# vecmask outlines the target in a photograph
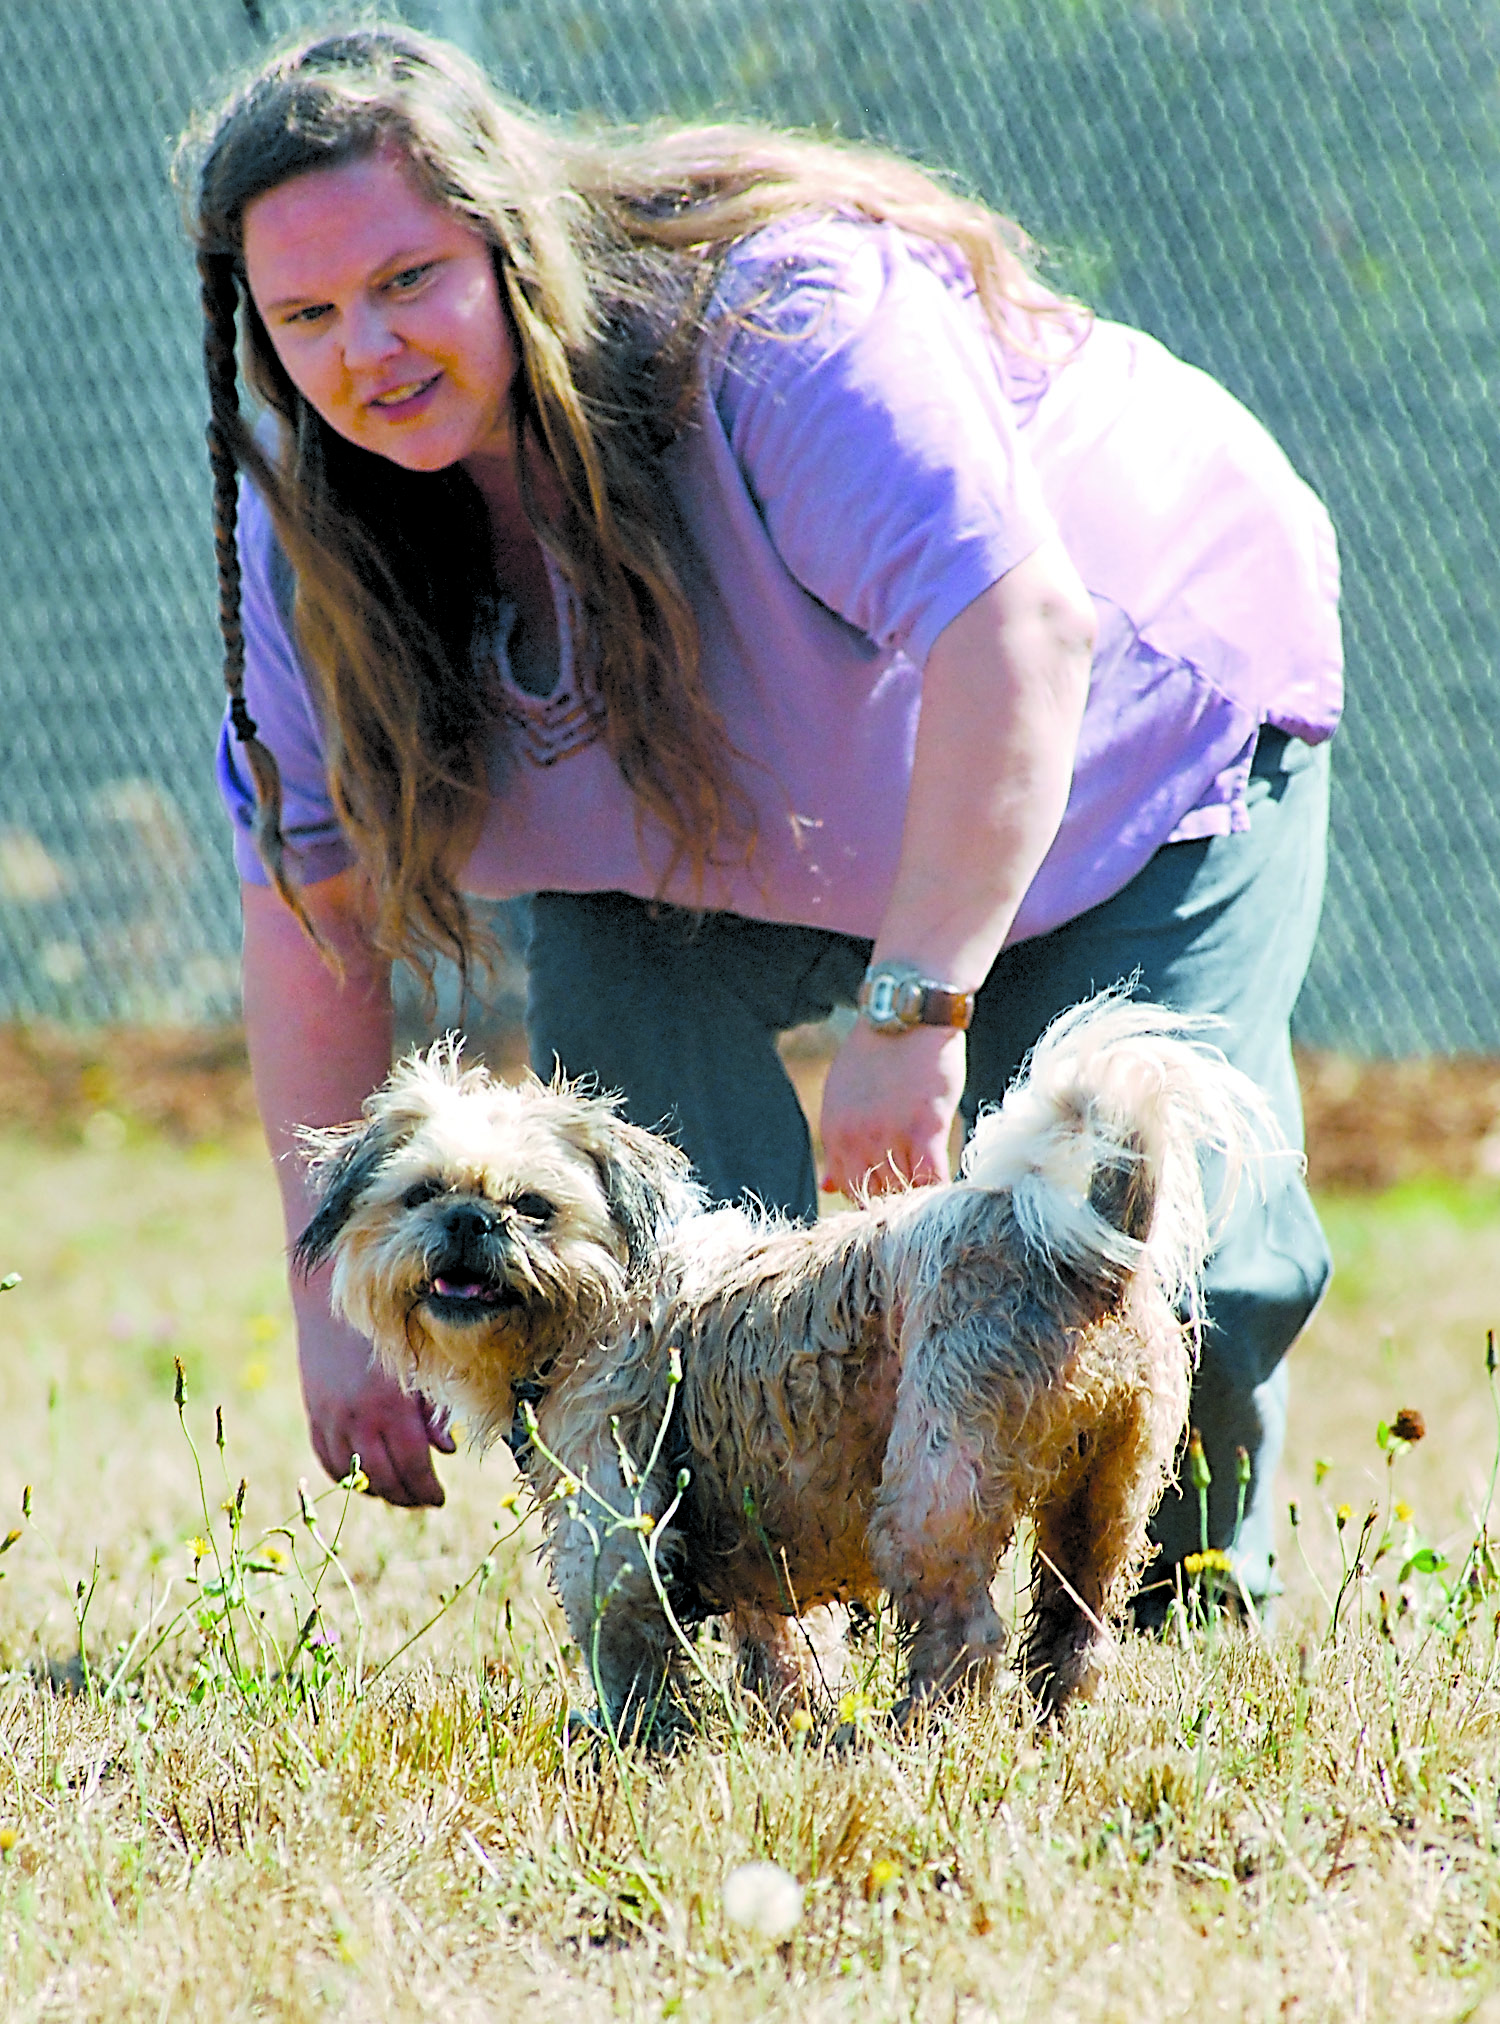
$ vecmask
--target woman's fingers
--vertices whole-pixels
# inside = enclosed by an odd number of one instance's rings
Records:
[[[378,1437],[378,1445],[371,1458],[374,1465],[360,1462],[370,1480],[370,1492],[399,1507],[442,1506],[446,1494],[433,1468],[426,1426],[419,1412],[413,1416],[414,1424],[384,1426]]]
[[[421,1401],[397,1393],[394,1399],[382,1396],[349,1403],[330,1426],[311,1425],[313,1445],[323,1466],[336,1481],[345,1477],[356,1454],[370,1493],[393,1505],[406,1507],[442,1505],[446,1495],[432,1465],[429,1429]]]
[[[304,1317],[300,1335],[301,1380],[310,1433],[317,1458],[336,1481],[344,1477],[356,1453],[372,1494],[399,1506],[441,1505],[445,1494],[433,1468],[431,1451],[453,1452],[454,1443],[443,1419],[428,1400],[408,1394],[372,1362],[368,1342],[326,1313]]]

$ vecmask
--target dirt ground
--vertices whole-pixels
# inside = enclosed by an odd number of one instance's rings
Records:
[[[134,1128],[155,1131],[184,1144],[230,1139],[255,1130],[255,1111],[242,1034],[235,1028],[180,1031],[113,1028],[87,1032],[14,1025],[0,1027],[0,1126],[62,1142]],[[1321,1189],[1373,1191],[1432,1174],[1459,1180],[1500,1176],[1500,1057],[1431,1057],[1397,1061],[1365,1060],[1307,1050],[1300,1055],[1311,1179]],[[796,1035],[787,1054],[804,1099],[814,1097],[828,1050],[825,1036],[816,1031]],[[490,1036],[488,1056],[502,1071],[520,1066],[525,1050],[518,1031]]]

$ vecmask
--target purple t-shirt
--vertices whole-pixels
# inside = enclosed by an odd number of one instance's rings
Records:
[[[1067,814],[1013,926],[1012,941],[1047,931],[1116,893],[1164,843],[1240,829],[1256,732],[1265,722],[1314,743],[1332,734],[1341,702],[1336,550],[1326,513],[1261,426],[1217,384],[1138,332],[1097,321],[1074,348],[1053,325],[1051,364],[994,339],[955,256],[890,228],[835,217],[769,227],[733,253],[720,296],[736,308],[705,340],[696,416],[667,456],[667,473],[691,544],[682,572],[701,629],[703,681],[742,760],[738,777],[759,821],[753,860],[715,873],[700,895],[685,872],[662,884],[671,849],[660,826],[640,812],[602,742],[597,711],[576,684],[567,593],[555,579],[562,661],[557,688],[540,700],[510,681],[503,654],[490,809],[462,882],[475,896],[504,897],[539,889],[623,891],[873,937],[894,878],[926,657],[938,636],[973,600],[1056,531],[1093,595],[1101,626]],[[248,490],[242,520],[247,702],[282,769],[285,826],[296,876],[313,883],[352,861],[328,796],[318,719],[288,626],[268,513]],[[250,834],[254,798],[240,753],[226,734],[218,760],[243,877],[265,882]]]

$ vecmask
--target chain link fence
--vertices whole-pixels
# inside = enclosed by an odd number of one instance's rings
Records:
[[[1350,705],[1337,753],[1333,861],[1324,933],[1298,1021],[1305,1040],[1368,1054],[1500,1048],[1500,746],[1491,699],[1500,628],[1497,328],[1500,324],[1500,11],[1491,0],[818,0],[410,0],[403,17],[466,44],[510,89],[537,106],[625,117],[735,113],[880,139],[947,170],[1026,224],[1048,250],[1050,277],[1217,375],[1266,422],[1331,508],[1344,549]],[[195,284],[166,174],[172,141],[192,110],[287,32],[329,17],[293,0],[5,0],[0,9],[0,228],[9,287],[0,332],[0,741],[0,1019],[203,1021],[234,1013],[237,900],[208,764],[219,709]]]

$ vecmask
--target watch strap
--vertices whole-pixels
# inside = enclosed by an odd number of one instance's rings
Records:
[[[931,982],[926,982],[919,1023],[967,1030],[972,1022],[975,999],[975,993]]]

